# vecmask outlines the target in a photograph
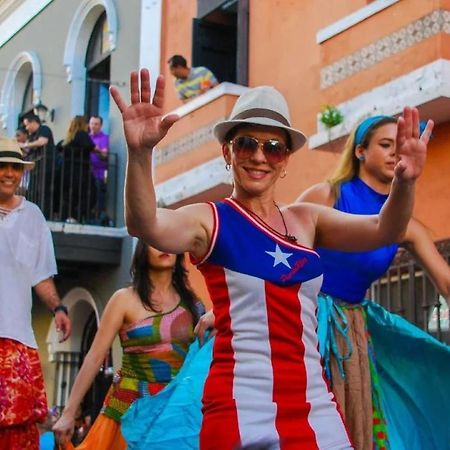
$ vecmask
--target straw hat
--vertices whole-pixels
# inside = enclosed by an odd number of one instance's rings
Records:
[[[224,143],[227,133],[233,128],[239,125],[260,125],[279,128],[285,130],[288,134],[290,138],[290,150],[293,152],[301,148],[306,141],[306,137],[301,131],[291,127],[289,111],[287,103],[282,94],[274,88],[269,86],[261,86],[250,89],[240,96],[236,102],[230,115],[229,119],[218,123],[214,128],[214,134],[221,143]]]
[[[34,168],[35,162],[25,161],[22,151],[16,140],[10,139],[0,135],[0,162],[9,163],[16,163],[23,164],[25,170],[30,170]]]

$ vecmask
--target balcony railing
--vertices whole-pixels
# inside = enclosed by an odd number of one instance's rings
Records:
[[[400,250],[394,262],[385,276],[373,284],[370,290],[370,297],[390,311],[400,315],[445,343],[450,343],[449,317],[449,306],[444,298],[440,296],[430,279],[421,267],[417,265],[408,252]],[[438,242],[438,250],[448,262],[450,257],[450,240]]]
[[[116,217],[117,179],[117,155],[113,153],[107,153],[105,176],[100,179],[95,177],[88,152],[78,147],[67,146],[62,151],[55,148],[45,150],[41,158],[37,160],[34,170],[24,173],[20,188],[20,192],[29,200],[35,203],[39,206],[47,220],[92,225],[114,226]]]

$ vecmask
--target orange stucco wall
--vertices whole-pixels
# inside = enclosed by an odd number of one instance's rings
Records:
[[[320,70],[325,66],[397,30],[437,9],[450,9],[450,0],[411,0],[399,2],[320,44],[316,42],[317,31],[369,4],[364,0],[343,0],[332,2],[325,0],[250,0],[249,47],[249,86],[268,84],[275,86],[286,96],[290,105],[292,123],[309,135],[317,133],[316,118],[323,104],[338,104],[439,58],[450,59],[450,36],[443,33],[436,35],[326,89],[320,89]],[[449,137],[450,125],[444,123],[435,130],[435,137],[429,147],[429,156],[426,168],[418,186],[416,216],[432,230],[434,239],[450,238],[450,207],[447,198],[450,164]],[[291,157],[287,177],[279,182],[277,196],[280,202],[291,202],[306,188],[326,178],[337,163],[340,154],[304,148]],[[192,18],[196,11],[196,2],[192,0],[172,0],[165,2],[163,27],[162,58],[165,62],[172,53],[183,53],[190,61],[192,38]],[[208,297],[198,272],[193,269],[192,279],[194,285],[204,299]],[[166,107],[172,109],[180,105],[173,92],[168,92]],[[190,164],[186,159],[180,168]],[[172,166],[170,173],[177,171]],[[182,126],[189,128],[189,123]]]
[[[164,0],[162,14],[161,53],[161,63],[160,61],[161,72],[165,77],[169,87],[166,92],[165,106],[167,110],[171,110],[183,104],[178,98],[174,89],[169,89],[174,80],[169,71],[167,62],[170,57],[175,54],[182,54],[187,60],[191,66],[192,39],[192,19],[196,16],[197,10],[197,0]]]

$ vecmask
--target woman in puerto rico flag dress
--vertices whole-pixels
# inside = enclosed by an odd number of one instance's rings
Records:
[[[227,168],[232,173],[234,188],[231,198],[214,205],[206,203],[185,206],[176,210],[157,208],[152,176],[152,151],[178,117],[174,115],[163,116],[164,80],[159,76],[152,99],[148,70],[142,69],[140,73],[132,72],[130,80],[131,105],[127,105],[117,89],[111,87],[111,94],[122,115],[128,148],[125,205],[128,231],[163,251],[174,253],[188,251],[204,275],[212,298],[217,334],[214,344],[213,359],[203,394],[203,420],[200,438],[200,450],[230,450],[256,448],[291,450],[305,449],[340,450],[353,448],[333,397],[324,379],[317,346],[315,310],[321,279],[320,259],[312,249],[316,245],[350,251],[374,248],[399,239],[411,216],[415,181],[422,171],[432,122],[419,139],[417,110],[406,108],[399,122],[397,153],[399,160],[391,193],[381,214],[373,216],[354,216],[314,204],[300,204],[279,208],[274,198],[277,179],[284,177],[290,155],[304,144],[306,139],[302,132],[291,127],[287,102],[276,89],[265,86],[249,89],[237,101],[229,119],[216,125],[214,132],[220,143]]]

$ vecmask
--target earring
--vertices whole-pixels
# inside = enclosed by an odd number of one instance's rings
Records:
[[[229,172],[231,168],[231,164],[227,163],[225,166],[225,169]]]
[[[283,172],[280,176],[280,178],[285,178],[287,174],[287,170],[286,172],[285,168]]]
[[[359,157],[358,155],[358,160],[360,161],[364,161],[365,160],[365,156],[364,155],[360,155]]]

